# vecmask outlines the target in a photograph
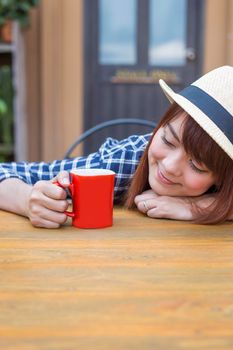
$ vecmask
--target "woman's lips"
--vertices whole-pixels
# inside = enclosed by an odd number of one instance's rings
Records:
[[[177,183],[173,182],[164,176],[162,172],[158,169],[157,171],[157,175],[160,182],[167,185],[173,185]]]

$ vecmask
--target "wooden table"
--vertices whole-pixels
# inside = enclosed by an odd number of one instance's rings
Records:
[[[150,219],[135,211],[131,212],[116,208],[114,212],[114,227],[97,230],[81,230],[71,227],[69,223],[59,230],[34,229],[27,219],[5,212],[0,212],[0,350],[53,350],[122,349],[144,350],[207,349],[215,350],[233,349],[233,224],[226,224],[218,226],[204,226],[175,221]]]

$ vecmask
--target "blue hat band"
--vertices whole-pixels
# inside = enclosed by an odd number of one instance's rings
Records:
[[[212,97],[201,89],[194,85],[190,85],[179,93],[179,94],[187,99],[191,102],[210,118],[225,135],[232,144],[233,142],[233,116],[218,102]]]

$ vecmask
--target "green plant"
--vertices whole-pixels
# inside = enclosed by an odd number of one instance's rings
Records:
[[[6,113],[8,109],[7,110],[7,105],[5,101],[1,98],[0,99],[0,117]]]
[[[9,20],[18,21],[22,27],[28,25],[29,21],[29,12],[31,8],[38,5],[39,1],[40,0],[0,0],[0,25],[2,25],[7,21]]]
[[[12,81],[12,71],[10,66],[2,66],[0,69],[0,161],[7,160],[11,152],[13,144],[13,94],[14,96]]]

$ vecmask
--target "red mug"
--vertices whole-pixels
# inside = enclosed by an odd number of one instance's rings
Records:
[[[73,210],[72,212],[66,211],[64,212],[67,216],[72,217],[72,225],[78,228],[100,228],[112,226],[113,222],[113,206],[114,184],[115,174],[113,171],[105,169],[74,169],[70,173],[71,182],[69,188],[72,198]],[[62,187],[61,184],[55,183],[58,185]]]

